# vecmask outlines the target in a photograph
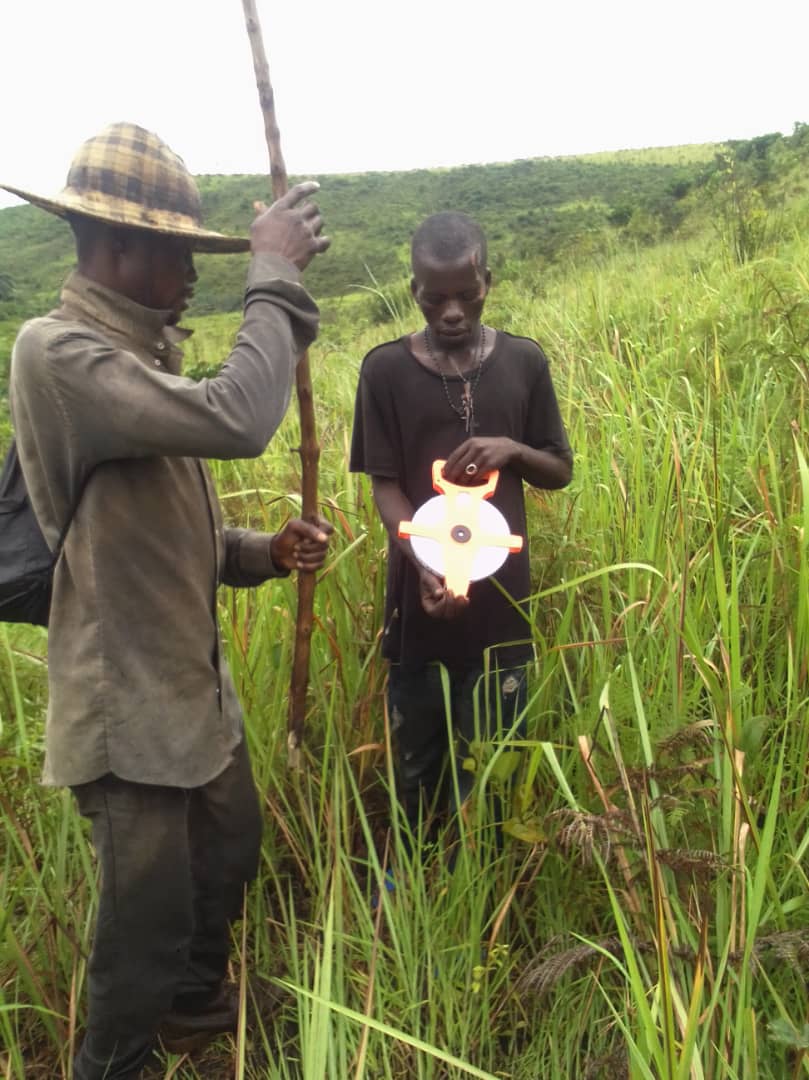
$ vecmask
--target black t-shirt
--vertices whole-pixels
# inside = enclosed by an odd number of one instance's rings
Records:
[[[407,337],[375,347],[363,360],[356,400],[350,470],[397,481],[415,509],[436,494],[432,485],[432,463],[445,458],[468,437],[463,423],[451,408],[440,375],[424,367],[411,352]],[[470,584],[468,608],[452,621],[432,618],[422,610],[416,568],[393,541],[389,549],[383,656],[409,667],[437,659],[452,667],[480,663],[484,649],[497,645],[496,660],[502,666],[514,666],[531,658],[530,627],[522,613],[528,606],[516,607],[489,578]],[[535,341],[498,331],[493,351],[484,362],[474,394],[475,436],[504,436],[571,460],[570,448],[559,411],[546,358]],[[497,488],[490,501],[503,515],[511,531],[526,538],[521,552],[510,554],[494,577],[513,600],[524,601],[530,592],[529,561],[522,479],[507,467],[501,470]],[[461,378],[447,375],[447,386],[454,402],[460,402]]]

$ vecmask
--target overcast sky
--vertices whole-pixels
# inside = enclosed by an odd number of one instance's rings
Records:
[[[789,134],[796,121],[809,122],[809,1],[773,0],[753,5],[742,0],[610,0],[412,0],[397,4],[375,0],[258,0],[288,169],[297,174],[404,169],[746,137],[773,131]],[[262,172],[268,160],[240,0],[42,0],[4,4],[0,27],[0,180],[49,195],[60,188],[77,145],[110,122],[129,119],[159,133],[196,173]],[[17,202],[0,191],[0,206]]]

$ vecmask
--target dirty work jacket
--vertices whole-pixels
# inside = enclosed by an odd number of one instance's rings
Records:
[[[204,458],[245,458],[261,454],[287,409],[297,356],[317,334],[317,307],[299,283],[297,268],[281,257],[258,254],[250,262],[243,321],[232,353],[217,376],[197,383],[180,375],[179,332],[166,325],[170,313],[147,309],[74,273],[63,288],[60,308],[23,326],[12,350],[10,403],[21,463],[35,512],[52,547],[84,479],[90,475],[55,572],[49,627],[49,688],[44,783],[75,786],[110,772],[129,781],[184,787],[202,785],[223,770],[241,736],[241,712],[221,650],[215,600],[218,583],[254,585],[279,572],[272,566],[267,535],[223,528],[219,505]]]

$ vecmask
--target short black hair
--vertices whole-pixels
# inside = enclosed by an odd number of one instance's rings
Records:
[[[487,265],[487,241],[483,231],[476,221],[464,213],[453,211],[447,211],[432,215],[422,222],[413,235],[411,245],[411,260],[414,264],[418,256],[429,256],[444,262],[455,262],[471,251],[478,251],[482,269]]]

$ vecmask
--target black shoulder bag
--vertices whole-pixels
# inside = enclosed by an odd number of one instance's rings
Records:
[[[51,551],[45,540],[32,507],[20,464],[15,441],[13,439],[0,474],[0,621],[48,626],[53,573],[83,491],[83,485],[60,534],[55,551]]]

